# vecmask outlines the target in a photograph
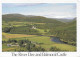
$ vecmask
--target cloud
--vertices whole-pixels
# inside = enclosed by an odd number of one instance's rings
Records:
[[[76,15],[76,4],[74,3],[6,3],[8,4],[3,3],[3,14],[10,13],[18,13],[26,15],[38,15],[36,16],[40,15],[38,16],[44,16],[50,18],[54,18],[54,17],[58,18],[71,17],[75,17]]]
[[[25,4],[23,3],[21,4],[14,4],[17,6],[33,6],[38,5],[43,3],[29,3]]]
[[[6,3],[8,4],[3,3],[3,7],[18,7],[29,6],[33,6],[41,4],[44,4],[42,3]],[[10,6],[10,4],[11,4],[11,5]]]

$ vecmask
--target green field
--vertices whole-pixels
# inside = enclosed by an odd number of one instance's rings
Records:
[[[14,39],[19,40],[28,39],[33,42],[38,44],[35,45],[40,45],[42,47],[46,49],[46,51],[50,51],[48,50],[52,47],[56,47],[62,50],[62,51],[66,51],[64,50],[69,51],[76,51],[76,47],[71,45],[64,44],[60,44],[58,43],[52,42],[50,37],[42,36],[32,35],[28,36],[30,35],[26,36],[28,35],[24,36],[22,33],[22,36],[15,38],[12,36],[10,38],[10,39]],[[18,48],[20,47],[7,47],[7,44],[3,44],[3,51],[13,51]],[[11,34],[5,33],[5,35],[3,36],[7,37],[7,35],[13,35],[15,34]],[[9,38],[4,39],[3,37],[3,41],[6,40],[6,42]],[[16,36],[18,35],[20,34],[16,34]],[[23,36],[25,37],[22,37]],[[66,47],[67,47],[67,48],[66,49]]]

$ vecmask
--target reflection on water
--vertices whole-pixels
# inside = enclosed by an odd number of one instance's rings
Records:
[[[52,36],[51,41],[58,43],[60,43],[65,44],[65,43],[61,41],[58,37],[53,37]]]

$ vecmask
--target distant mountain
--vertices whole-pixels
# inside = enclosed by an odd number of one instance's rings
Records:
[[[5,14],[1,16],[9,17],[7,16],[14,17],[25,17],[25,15],[19,14]]]
[[[75,20],[77,19],[75,18],[50,18],[52,19],[56,19],[57,20],[65,23],[74,21]]]
[[[75,19],[57,19],[58,21],[65,22],[71,22]]]
[[[7,22],[12,21],[19,21],[24,22],[24,21],[28,22],[32,22],[43,23],[53,23],[56,24],[54,23],[60,24],[64,24],[62,22],[55,20],[57,19],[52,19],[41,16],[37,16],[29,15],[25,16],[27,15],[15,14],[5,14],[7,15],[2,15],[2,20]]]

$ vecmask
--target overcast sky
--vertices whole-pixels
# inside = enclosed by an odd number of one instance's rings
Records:
[[[16,13],[26,15],[31,15],[44,16],[50,18],[72,18],[76,17],[76,4],[74,3],[52,3],[54,4],[50,3],[25,3],[27,4],[23,3],[25,4],[21,3],[3,3],[2,6],[2,13],[5,14],[11,14]]]

